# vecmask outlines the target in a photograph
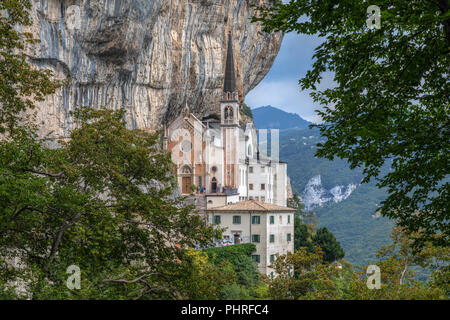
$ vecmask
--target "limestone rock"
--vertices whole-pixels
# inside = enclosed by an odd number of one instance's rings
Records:
[[[38,119],[44,122],[43,131],[53,131],[55,136],[66,136],[71,125],[69,112],[82,105],[97,106],[104,105],[111,108],[125,107],[129,111],[127,121],[130,128],[158,129],[164,121],[172,119],[181,112],[186,102],[190,105],[191,111],[199,116],[218,111],[223,82],[227,38],[228,30],[233,33],[237,84],[241,99],[260,82],[269,70],[280,48],[282,37],[281,33],[265,34],[259,25],[249,22],[254,13],[253,4],[270,4],[272,0],[33,0],[32,16],[33,25],[29,30],[42,41],[27,51],[35,67],[51,68],[59,79],[72,79],[69,86],[61,89],[38,105]]]

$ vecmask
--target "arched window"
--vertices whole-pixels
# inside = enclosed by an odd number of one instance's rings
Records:
[[[234,119],[233,118],[233,110],[231,106],[228,106],[226,107],[225,108],[224,114],[225,120],[231,119],[230,120]]]

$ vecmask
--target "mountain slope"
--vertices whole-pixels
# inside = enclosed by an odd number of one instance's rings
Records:
[[[298,114],[292,113],[288,113],[279,109],[275,108],[271,106],[263,106],[252,110],[253,114],[254,122],[256,127],[262,129],[281,129],[279,130],[295,128],[306,129],[311,123],[301,118]]]
[[[347,162],[341,159],[329,160],[315,157],[316,144],[323,140],[318,129],[288,129],[284,125],[283,128],[288,130],[280,131],[280,159],[288,162],[288,172],[294,192],[300,195],[307,210],[315,211],[318,217],[318,227],[325,226],[332,231],[346,252],[346,259],[355,265],[364,265],[375,258],[375,253],[384,245],[390,243],[389,235],[392,231],[393,222],[386,218],[376,216],[377,205],[386,197],[385,191],[377,188],[373,182],[368,184],[360,185],[363,175],[361,169],[350,170]],[[267,107],[253,109],[256,128],[264,128],[260,123],[267,123],[268,113],[266,113]],[[269,109],[270,114],[284,114],[281,119],[291,116],[280,109],[275,111]]]

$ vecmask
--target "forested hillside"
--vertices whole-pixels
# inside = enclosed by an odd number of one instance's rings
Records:
[[[344,249],[346,254],[345,259],[356,265],[363,265],[374,259],[375,255],[379,248],[390,243],[389,235],[392,231],[393,222],[386,218],[376,215],[377,205],[386,197],[386,193],[376,187],[374,182],[367,184],[360,185],[363,176],[360,169],[350,170],[348,164],[345,160],[337,159],[333,161],[315,157],[316,144],[324,140],[316,128],[308,129],[292,129],[284,128],[280,133],[280,159],[288,162],[288,172],[294,192],[300,195],[303,202],[316,203],[322,203],[318,205],[311,205],[318,218],[317,225],[321,227],[327,227],[336,237]],[[330,191],[340,186],[345,190],[350,185],[356,186],[348,197],[338,202],[341,198],[333,196]],[[266,119],[270,117],[263,110],[273,112],[272,108],[264,108],[252,109],[256,125],[263,123],[260,119]],[[306,190],[311,184],[311,180],[320,175],[321,190]],[[286,118],[292,115],[276,108],[278,114],[284,113]],[[314,196],[318,199],[309,199]]]

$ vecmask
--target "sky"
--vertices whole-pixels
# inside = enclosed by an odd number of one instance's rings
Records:
[[[314,49],[322,42],[317,36],[305,35],[300,35],[294,32],[285,35],[278,55],[275,60],[271,69],[264,79],[251,91],[247,95],[245,99],[246,104],[253,108],[269,105],[292,113],[296,113],[306,120],[316,123],[321,122],[320,117],[316,114],[314,110],[319,109],[319,105],[313,102],[308,91],[302,91],[300,86],[298,80],[304,76],[308,70],[312,68]],[[323,89],[332,86],[333,83],[331,74],[326,74],[318,88]]]

